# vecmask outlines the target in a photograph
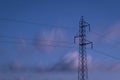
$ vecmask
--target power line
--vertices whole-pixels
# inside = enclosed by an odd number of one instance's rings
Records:
[[[14,19],[4,18],[0,18],[0,20],[9,21],[19,23],[31,24],[40,26],[44,26],[57,28],[63,28],[65,29],[68,28],[66,29],[73,28],[75,27],[70,27],[60,26],[47,24],[43,24],[31,21],[27,21]]]
[[[74,29],[76,27],[69,27],[61,26],[53,25],[43,24],[35,22],[30,21],[26,21],[14,19],[4,18],[0,18],[0,20],[10,21],[20,23],[32,24],[37,25],[47,26],[52,27],[59,28],[70,29],[68,28]],[[105,39],[109,41],[111,40],[109,39],[108,39],[105,37],[104,36],[105,34],[102,35],[96,32],[94,32],[94,34],[104,37],[104,40]]]
[[[102,54],[103,55],[111,58],[116,60],[120,60],[120,58],[113,56],[105,52],[99,50],[95,50],[95,49],[93,50],[99,54]]]
[[[105,34],[104,35],[102,35],[96,32],[94,32],[95,33],[95,35],[101,36],[103,38],[108,41],[111,42],[111,40],[110,39],[107,39],[107,37],[104,37]],[[119,48],[118,46],[119,46],[120,44],[117,43],[117,44],[109,44],[109,45],[112,45],[112,47],[110,47],[111,49]],[[115,45],[118,45],[118,46]],[[113,47],[114,46],[114,47]]]
[[[44,42],[42,41],[51,42],[57,43],[68,44],[73,44],[73,42],[67,41],[59,41],[53,40],[41,39],[36,40],[39,41]],[[0,35],[0,40],[1,38],[4,39],[9,39],[20,40],[20,38],[19,37],[15,37],[11,36]],[[24,38],[22,39],[26,41],[26,42],[35,40],[33,39]],[[12,43],[10,42],[15,43],[11,41],[0,41],[1,42],[5,42],[3,43],[7,42],[5,43]],[[117,47],[114,45],[115,46],[111,48],[113,48]],[[16,41],[18,42],[20,41]],[[19,44],[20,43],[18,43],[18,44]]]
[[[68,28],[74,29],[76,27],[69,27],[61,26],[53,25],[43,24],[31,21],[27,21],[14,19],[4,18],[0,18],[0,20],[10,21],[15,22],[21,23],[32,24],[39,25],[52,27],[59,28],[70,29]],[[111,40],[109,39],[108,39],[105,37],[104,36],[106,35],[104,34],[102,35],[97,32],[94,32],[94,34],[104,37],[104,40],[105,39],[109,41]]]
[[[62,47],[74,47],[74,46],[71,46],[67,44],[74,44],[72,42],[69,42],[69,41],[55,41],[55,40],[38,39],[38,40],[36,40],[37,42],[44,42],[44,41],[49,42],[49,45],[44,43],[40,45],[45,45],[45,46],[53,46],[53,45],[50,45],[50,44],[52,44],[53,41],[54,43],[62,43],[62,44],[66,44],[67,46],[63,46],[61,45]],[[3,36],[3,35],[0,35],[0,38],[5,39],[7,38],[7,39],[14,39],[14,40],[18,40],[18,41],[9,41],[7,40],[7,41],[2,41],[0,40],[0,42],[2,42],[2,43],[11,43],[12,44],[12,43],[20,44],[20,41],[19,40],[21,39],[17,37],[11,37],[11,36]],[[23,40],[25,40],[29,44],[29,41],[33,41],[33,39],[23,38]],[[105,52],[99,51],[97,49],[96,52],[99,52],[99,53],[105,53],[107,55]],[[30,42],[30,44],[33,44]],[[54,45],[56,47],[57,45]],[[60,45],[58,45],[59,47]],[[108,54],[109,57],[109,54]],[[51,42],[51,43],[50,43]],[[111,56],[111,55],[110,56]]]
[[[58,28],[65,28],[63,29],[75,28],[73,27],[58,26],[54,25],[42,24],[38,23],[29,21],[26,21],[14,19],[4,18],[0,18],[0,20],[11,21],[12,22],[23,23],[28,24],[32,24],[40,26],[40,25],[45,26],[53,27]],[[113,56],[108,54],[108,53],[101,51],[97,50],[93,50],[99,54],[103,54],[102,55],[110,57],[117,60],[120,60],[119,58]],[[3,36],[1,35],[0,37],[2,38],[6,38],[11,39],[9,38],[16,39],[21,39],[16,37]],[[93,33],[96,34],[96,35],[104,37],[104,39],[108,40],[109,42],[110,40],[111,39],[107,39],[106,37],[103,36],[106,34],[102,35],[96,32]],[[5,43],[15,43],[19,44],[19,42],[9,41],[0,41],[0,42]],[[56,41],[52,40],[52,42],[60,43],[64,43],[64,44],[68,42],[66,41]],[[61,45],[52,45],[48,44],[44,44],[43,45],[48,46],[57,47]],[[75,46],[60,46],[63,47],[68,47],[69,48],[70,47],[71,48]],[[42,41],[47,41],[49,40],[41,39],[43,40],[39,40]],[[113,48],[117,47],[115,44]],[[31,39],[24,39],[27,40],[33,40]],[[70,43],[71,45],[71,42]],[[72,44],[73,44],[73,43],[72,42]],[[41,45],[42,45],[42,44],[41,43]],[[117,43],[117,45],[118,45],[118,44]]]
[[[40,42],[41,43],[35,42],[37,43],[31,42],[26,42],[23,44],[28,45],[34,45],[43,46],[56,47],[69,48],[74,48],[75,46],[68,45],[62,44],[63,45],[59,44],[55,44],[51,42],[52,43],[46,43],[39,40]],[[9,44],[7,43],[12,44],[21,44],[21,42],[17,41],[1,41],[0,39],[0,43],[1,42],[5,44],[6,43]]]
[[[111,39],[110,39],[104,36],[107,34],[101,34],[97,32],[94,32],[94,34],[100,36],[106,40],[110,42],[111,42]],[[117,42],[114,40],[113,40],[113,41]]]
[[[54,45],[51,43],[46,44],[48,43],[42,43],[37,45],[43,46],[56,47],[69,48],[74,48],[76,46],[72,45],[73,46],[69,45],[60,45],[56,44],[58,45]],[[120,58],[118,58],[107,53],[100,50],[92,49],[98,54],[100,54],[111,58],[116,60],[120,60]],[[1,41],[0,39],[0,42],[5,43],[6,43],[9,44],[7,43],[12,44],[22,44],[18,41]],[[31,42],[28,42],[28,40],[25,45],[35,45]],[[42,42],[43,41],[45,40],[38,40]],[[59,44],[59,41],[55,41],[58,42]],[[5,36],[4,35],[4,37],[5,37]],[[14,38],[15,38],[15,37],[14,36]],[[18,39],[18,38],[17,37],[17,39]],[[31,39],[30,38],[30,40],[31,40]],[[64,41],[64,43],[65,43],[65,42]]]
[[[46,39],[38,39],[39,42],[39,40],[42,41],[46,41],[59,43],[69,44],[73,44],[73,42],[67,41],[62,41],[50,40],[50,41]],[[2,38],[7,39],[5,38],[10,39],[15,39],[20,40],[20,38],[18,37],[8,36],[4,35],[0,35],[0,38],[4,39]],[[32,41],[34,39],[22,38],[27,41],[28,39],[28,41]],[[117,47],[116,45],[109,44],[115,47],[110,47],[113,49]],[[100,36],[101,35],[96,32],[97,33],[95,34]],[[105,38],[103,39],[110,40],[106,38]],[[119,47],[118,46],[118,48],[119,48]]]
[[[58,40],[60,41],[52,40],[42,39],[38,37],[38,38],[33,39],[27,38],[22,38],[23,40],[28,41],[34,41],[32,40],[41,41],[45,42],[43,41],[51,42],[60,43],[69,44],[73,44],[73,42],[67,41],[60,40],[62,41]],[[17,40],[21,40],[21,38],[20,37],[16,37],[10,36],[0,35],[0,39],[10,39]]]

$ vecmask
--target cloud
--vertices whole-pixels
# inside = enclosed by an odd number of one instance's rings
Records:
[[[70,52],[65,55],[55,64],[51,66],[44,66],[43,64],[31,65],[27,65],[20,63],[22,62],[16,61],[18,62],[9,63],[6,65],[2,66],[2,69],[0,66],[0,71],[3,72],[14,72],[12,73],[17,72],[29,72],[36,73],[51,72],[70,72],[77,71],[78,65],[78,52],[76,51],[72,51],[74,52]],[[94,63],[96,62],[93,63],[93,57],[89,55],[87,57],[88,69],[89,71],[93,71],[108,72],[114,72],[112,71],[116,72],[116,71],[120,72],[120,63],[114,63],[110,62],[112,63],[108,62],[110,63],[106,62],[98,62]]]
[[[53,66],[52,70],[55,71],[73,71],[77,70],[78,64],[78,54],[80,54],[76,51],[69,53],[64,56],[58,63]],[[92,57],[91,56],[87,56],[87,59],[88,65],[91,64],[92,60]]]
[[[53,64],[50,68],[50,66],[36,65],[30,65],[28,66],[17,61],[18,62],[9,63],[8,65],[4,66],[4,69],[3,67],[2,71],[5,70],[3,71],[17,72],[39,72],[37,73],[42,72],[48,72],[55,71],[56,72],[61,71],[65,72],[63,71],[73,71],[77,70],[78,62],[78,52],[76,51],[72,52],[71,52],[67,54],[61,59],[60,60],[59,62],[54,65]],[[92,60],[92,57],[91,56],[87,56],[88,62],[88,64],[91,64]]]
[[[36,36],[33,40],[33,44],[35,49],[38,50],[42,51],[43,52],[52,52],[50,51],[54,50],[55,46],[58,44],[59,44],[60,41],[65,41],[66,40],[64,31],[60,29],[53,29],[51,30],[45,30],[41,32],[40,33],[40,34]]]
[[[111,40],[111,42],[116,40],[119,39],[120,39],[120,34],[119,36],[120,32],[119,29],[120,31],[120,22],[118,23],[117,23],[109,28],[106,32],[107,32],[104,37],[107,39],[104,41],[108,42],[109,39],[109,43]],[[103,40],[104,40],[104,39],[103,38]]]
[[[117,23],[110,26],[106,26],[108,27],[104,30],[103,31],[103,32],[96,31],[92,33],[88,36],[89,40],[93,41],[93,43],[114,43],[112,42],[116,43],[114,42],[119,41],[120,37],[119,33],[120,35],[120,30],[119,32],[120,28],[120,22]]]
[[[54,65],[50,66],[52,67],[48,66],[46,66],[38,65],[40,66],[36,65],[31,65],[27,66],[22,64],[18,62],[14,63],[9,63],[8,65],[4,66],[1,68],[0,69],[1,72],[6,72],[17,73],[21,73],[22,71],[22,73],[26,72],[24,73],[28,72],[33,73],[37,73],[52,72],[72,72],[77,71],[78,63],[77,57],[78,53],[76,52],[72,52],[66,55],[61,59],[60,60],[59,62]],[[87,62],[88,60],[88,71],[93,72],[99,71],[100,72],[120,72],[120,63],[113,63],[103,62],[99,63],[101,62],[92,63],[92,58],[93,57],[89,56]]]
[[[25,67],[19,62],[14,62],[13,63],[9,63],[5,66],[4,70],[5,68],[7,71],[14,72],[22,72],[27,71]]]
[[[116,72],[120,72],[120,63],[114,63],[116,64],[112,64],[109,69],[112,71]]]
[[[26,46],[26,42],[24,38],[23,37],[19,37],[17,42],[17,46],[19,50],[25,50]]]
[[[27,80],[25,78],[21,76],[22,77],[17,78],[17,80]]]
[[[112,63],[108,62],[103,62],[99,63],[101,62],[98,62],[91,64],[93,66],[89,67],[89,71],[93,71],[93,72],[97,71],[102,72],[120,72],[120,63],[114,63],[110,62]]]
[[[60,61],[53,66],[51,70],[52,71],[57,71],[61,72],[68,71],[76,71],[78,67],[78,52],[76,51],[72,52],[71,52],[67,54],[61,59],[60,60]],[[111,72],[116,71],[120,72],[120,63],[114,63],[110,62],[112,63],[104,62],[98,62],[94,63],[92,62],[93,60],[92,56],[88,55],[87,56],[87,61],[88,65],[86,66],[88,66],[88,70],[93,72],[94,71],[107,72]]]
[[[41,65],[37,66],[39,65],[26,65],[19,62],[12,62],[14,63],[9,63],[5,65],[3,65],[0,69],[1,72],[10,72],[14,73],[19,72],[17,73],[24,72],[31,72],[35,73],[44,72],[48,71],[48,68],[46,67],[41,66],[43,65],[39,66]]]

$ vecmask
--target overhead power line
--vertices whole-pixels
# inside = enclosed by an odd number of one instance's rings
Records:
[[[62,28],[66,29],[67,27],[67,29],[71,28],[75,28],[73,27],[60,26],[48,24],[44,24],[31,21],[27,21],[14,19],[4,18],[0,18],[0,20],[4,21],[2,20],[6,21],[19,23],[31,24],[40,26],[44,26],[57,28]]]
[[[104,34],[102,35],[96,32],[94,32],[95,35],[100,36],[104,39],[110,42],[111,42],[111,39],[106,38],[108,37],[103,37],[106,35]],[[118,45],[119,47],[120,45],[120,43],[116,43],[118,44],[109,44],[110,45],[112,46],[108,48],[114,49],[117,48],[119,49]],[[112,41],[117,42],[115,40]],[[107,44],[107,45],[108,45],[108,44]]]
[[[38,45],[48,46],[55,47],[61,47],[72,48],[76,46],[71,46],[68,44],[74,44],[72,42],[66,41],[61,41],[49,40],[43,39],[39,39],[36,41],[40,42],[38,41],[43,42],[45,41],[50,43],[49,44],[43,43]],[[12,43],[17,44],[21,44],[19,40],[21,39],[17,37],[8,36],[4,36],[0,35],[0,39],[2,38],[3,40],[2,41],[0,40],[1,44],[2,43],[5,43],[14,44]],[[117,59],[119,60],[120,59],[115,57],[111,55],[109,55],[109,54],[102,51],[96,50],[94,48],[94,52],[95,51],[99,54],[101,54],[112,58]],[[24,41],[25,39],[25,43],[28,44],[32,45],[34,43],[30,42],[34,40],[33,39],[23,38]],[[61,43],[65,45],[51,45],[53,43],[60,43],[61,44]],[[13,39],[13,41],[11,40],[9,41],[8,39]],[[8,40],[3,41],[5,39],[6,39]],[[17,40],[19,41],[16,41]]]
[[[47,26],[52,27],[59,28],[70,29],[68,28],[74,29],[76,27],[72,27],[60,26],[47,24],[43,24],[31,21],[27,21],[14,19],[4,18],[0,18],[0,20],[2,20],[14,22],[21,23],[32,24],[42,26]],[[97,32],[93,32],[94,34],[99,36],[104,37],[105,40],[111,41],[110,39],[106,39],[108,38],[103,36],[105,36],[105,34],[102,35]]]
[[[42,26],[47,26],[56,28],[60,28],[69,29],[69,28],[74,29],[76,27],[72,27],[60,26],[47,24],[43,24],[31,21],[27,21],[14,19],[4,18],[0,18],[0,20],[2,20],[14,22],[21,23],[32,24]],[[106,39],[108,38],[103,36],[105,36],[105,34],[102,35],[97,32],[93,32],[94,34],[102,37],[106,40],[111,41],[110,39]],[[117,45],[118,45],[118,44],[117,43]]]
[[[49,46],[49,47],[62,47],[62,48],[73,48],[76,47],[74,45],[69,45],[66,42],[63,42],[63,44],[66,43],[65,45],[61,45],[61,44],[55,44],[53,45],[52,42],[48,44],[47,43],[41,43],[41,44],[38,44],[42,46]],[[120,60],[120,58],[111,55],[103,51],[100,50],[93,49],[93,51],[95,51],[94,53],[106,56],[116,60]],[[7,43],[7,44],[21,44],[21,42],[18,41],[8,41],[7,39],[6,41],[2,41],[0,40],[0,43]],[[34,45],[32,42],[27,41],[25,42],[25,45]],[[62,43],[62,42],[56,41],[57,43]],[[41,41],[41,42],[45,40],[38,40]],[[17,37],[16,39],[18,39]],[[5,36],[4,37],[5,37]],[[9,38],[10,38],[10,37]],[[15,37],[14,37],[15,38]],[[26,40],[26,39],[25,39]],[[29,40],[29,39],[28,39]],[[31,40],[31,39],[30,39]]]
[[[73,29],[75,27],[70,27],[60,26],[54,25],[44,24],[38,23],[31,21],[27,21],[14,19],[4,18],[0,18],[0,20],[2,20],[12,22],[20,23],[31,24],[41,26],[47,26],[51,27],[60,28],[69,29],[69,28]],[[96,50],[94,49],[95,52],[102,55],[109,57],[116,60],[120,60],[120,58],[115,57],[105,52],[98,50]],[[66,45],[68,46],[58,45],[45,44],[41,44],[41,45],[46,46],[57,47],[61,47],[72,48],[75,46]],[[61,43],[68,44],[72,44],[70,43],[74,44],[72,42],[64,41],[56,41],[52,40],[51,42]],[[21,38],[15,37],[5,36],[1,35],[0,38],[4,38],[13,39],[17,39],[17,40]],[[9,43],[13,44],[14,43],[19,44],[19,42],[15,41],[0,41],[0,42],[5,43]],[[105,34],[102,35],[96,32],[93,33],[96,35],[101,36],[105,39],[109,41],[111,41],[111,40],[106,38],[105,36],[104,38]],[[25,41],[27,41],[27,45],[28,44],[32,44],[30,43],[28,43],[28,40],[31,41],[33,40],[31,39],[26,39],[25,37]],[[112,48],[116,48],[117,46],[116,45],[112,45]],[[48,40],[42,39],[39,41],[46,41]]]
[[[57,44],[51,41],[52,42],[48,41],[50,42],[43,42],[43,40],[39,40],[35,42],[31,42],[27,41],[23,43],[26,45],[34,45],[43,46],[56,47],[69,48],[74,48],[76,46],[72,45],[64,44],[59,43],[61,44]],[[0,40],[0,43],[5,44],[23,44],[19,41],[9,41],[5,40],[7,41]]]
[[[27,38],[22,38],[24,40],[28,42],[29,41],[34,41],[32,40],[40,41],[45,42],[43,41],[50,42],[61,43],[64,44],[62,43],[67,44],[73,44],[73,42],[67,41],[60,40],[62,41],[58,40],[60,41],[56,40],[58,41],[54,40],[43,39],[38,37],[38,38],[33,39]],[[16,40],[20,40],[22,39],[20,37],[16,37],[10,36],[0,35],[0,39],[4,39],[2,40],[7,39],[8,40],[9,39]]]
[[[113,59],[118,60],[120,61],[120,58],[113,56],[105,52],[98,50],[94,49],[95,52],[102,55],[109,57]]]

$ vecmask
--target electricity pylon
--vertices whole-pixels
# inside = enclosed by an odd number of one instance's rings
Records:
[[[82,15],[80,22],[79,23],[79,33],[75,36],[74,37],[74,42],[76,42],[76,37],[78,39],[79,49],[78,62],[78,80],[87,80],[88,78],[88,74],[87,61],[86,47],[86,45],[91,44],[91,49],[93,45],[93,43],[87,40],[86,39],[86,27],[88,27],[90,32],[90,24],[89,25],[86,21],[85,23],[84,19]]]

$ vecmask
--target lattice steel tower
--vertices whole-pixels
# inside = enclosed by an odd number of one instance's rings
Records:
[[[80,22],[79,23],[79,33],[75,36],[74,37],[74,42],[76,42],[76,37],[78,42],[79,48],[78,62],[78,80],[87,80],[88,78],[88,74],[87,61],[86,47],[86,45],[91,44],[91,49],[93,45],[93,43],[87,40],[86,39],[86,27],[88,27],[90,32],[90,23],[89,25],[86,21],[85,23],[85,21],[82,15]]]

